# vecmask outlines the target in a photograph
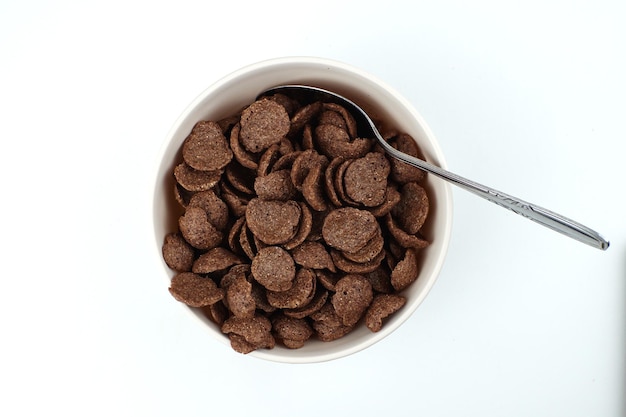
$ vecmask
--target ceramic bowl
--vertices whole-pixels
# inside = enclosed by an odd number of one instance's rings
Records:
[[[362,70],[341,62],[315,57],[286,57],[255,63],[240,69],[215,82],[203,92],[184,110],[167,135],[159,154],[155,176],[152,211],[156,249],[163,272],[163,291],[168,291],[169,282],[175,274],[163,261],[161,250],[166,234],[177,230],[177,221],[180,211],[173,194],[174,185],[173,170],[180,158],[182,144],[196,122],[203,120],[218,120],[233,114],[254,101],[258,94],[271,87],[284,84],[306,84],[324,88],[342,94],[399,130],[408,133],[416,140],[426,160],[441,167],[446,168],[444,157],[436,139],[421,116],[403,96],[384,82]],[[418,279],[402,293],[407,299],[406,305],[387,320],[379,332],[373,333],[364,325],[360,325],[344,337],[332,342],[323,342],[311,337],[301,349],[288,349],[277,343],[276,348],[257,350],[247,356],[285,363],[306,363],[333,360],[361,351],[388,336],[409,319],[426,297],[437,278],[444,263],[450,239],[453,207],[450,186],[445,182],[428,175],[425,184],[430,200],[430,211],[428,219],[422,231],[431,244],[419,252],[420,269]],[[189,311],[190,317],[198,322],[199,331],[209,332],[226,349],[230,349],[229,339],[216,324],[209,320],[198,310],[180,303],[181,307]],[[172,298],[171,303],[178,303]]]

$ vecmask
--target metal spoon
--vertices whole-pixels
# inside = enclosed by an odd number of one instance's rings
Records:
[[[577,222],[538,206],[467,179],[419,159],[406,154],[395,149],[384,140],[371,118],[360,107],[350,100],[340,95],[320,88],[302,85],[284,85],[271,88],[259,95],[259,97],[279,93],[289,96],[304,96],[314,101],[318,100],[340,104],[346,108],[354,117],[359,127],[368,130],[362,133],[363,137],[375,137],[384,151],[393,157],[413,166],[423,170],[454,184],[485,199],[560,233],[584,243],[605,251],[609,246],[609,242],[593,230]]]

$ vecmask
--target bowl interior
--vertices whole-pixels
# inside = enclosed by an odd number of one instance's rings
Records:
[[[413,136],[428,161],[445,168],[445,161],[436,140],[420,116],[409,103],[390,87],[374,77],[346,64],[319,58],[282,58],[257,63],[237,71],[215,83],[194,100],[177,120],[166,138],[159,157],[153,204],[153,214],[155,237],[159,256],[168,281],[174,276],[161,257],[161,248],[166,234],[177,230],[177,220],[182,211],[173,198],[174,181],[172,173],[175,166],[181,159],[180,150],[183,142],[197,121],[204,120],[217,120],[233,114],[254,101],[255,97],[266,89],[283,84],[307,84],[331,90],[344,95],[357,103],[374,116]],[[431,243],[428,248],[419,252],[421,267],[418,279],[403,292],[407,299],[407,304],[389,319],[378,333],[373,333],[362,325],[341,339],[328,343],[310,339],[303,348],[293,350],[277,345],[274,349],[254,351],[248,355],[274,361],[295,363],[318,362],[334,359],[351,354],[375,343],[391,333],[415,311],[434,283],[443,264],[451,234],[452,200],[449,184],[428,175],[425,185],[430,197],[431,206],[427,222],[422,230]],[[229,345],[229,341],[216,325],[195,309],[189,308],[181,304],[223,343]]]

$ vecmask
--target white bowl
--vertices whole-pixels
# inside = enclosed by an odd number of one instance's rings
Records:
[[[157,254],[163,270],[165,292],[169,286],[169,282],[175,273],[163,261],[161,249],[166,234],[177,230],[177,220],[180,210],[173,198],[173,169],[180,157],[180,147],[195,123],[201,120],[218,120],[235,113],[244,106],[253,102],[258,94],[271,87],[283,84],[308,84],[331,90],[344,95],[398,129],[413,136],[428,161],[442,167],[446,167],[443,155],[435,138],[418,112],[397,92],[387,84],[367,73],[344,63],[326,59],[310,57],[287,57],[264,61],[247,66],[232,73],[213,84],[196,98],[176,121],[166,138],[159,155],[153,199],[153,219]],[[449,184],[428,175],[425,185],[430,197],[431,206],[428,220],[422,231],[431,243],[426,249],[420,251],[421,268],[418,279],[402,293],[407,297],[407,304],[387,320],[382,329],[375,334],[361,324],[349,334],[335,341],[324,343],[311,337],[301,349],[288,349],[277,344],[275,348],[268,350],[257,350],[247,355],[273,361],[291,363],[306,363],[328,361],[352,354],[368,347],[389,335],[410,317],[422,302],[435,282],[444,262],[451,234],[452,212],[452,195]],[[229,338],[220,331],[219,327],[198,311],[181,303],[181,307],[189,310],[202,329],[212,334],[217,340],[230,348]]]

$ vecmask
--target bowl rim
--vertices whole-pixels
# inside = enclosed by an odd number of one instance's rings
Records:
[[[162,257],[162,242],[157,230],[157,217],[156,208],[162,184],[161,178],[166,155],[176,134],[182,125],[206,98],[244,75],[277,67],[296,64],[326,67],[353,74],[382,88],[413,117],[427,138],[438,165],[445,169],[447,166],[443,152],[437,139],[426,122],[409,101],[394,88],[374,75],[352,65],[333,59],[310,56],[285,56],[267,59],[246,65],[227,74],[210,85],[194,98],[181,113],[172,125],[163,140],[157,153],[155,175],[151,197],[151,226],[154,236],[156,252],[162,266],[168,268]],[[441,184],[443,196],[447,202],[438,213],[445,228],[439,234],[443,241],[435,263],[430,281],[420,294],[420,298],[406,315],[404,319],[399,321],[395,327],[382,330],[347,347],[333,351],[327,351],[305,356],[297,355],[293,356],[276,353],[284,350],[290,352],[297,351],[280,347],[256,350],[246,355],[274,362],[291,363],[312,363],[330,361],[351,355],[375,344],[395,331],[415,312],[429,293],[441,272],[449,247],[452,232],[453,210],[453,197],[450,184],[445,182]],[[207,324],[189,307],[180,302],[182,308],[207,329]],[[228,338],[223,335],[218,335],[209,329],[210,333],[223,344],[230,346]],[[172,278],[164,271],[168,284]],[[332,342],[336,345],[340,344],[341,339]]]

